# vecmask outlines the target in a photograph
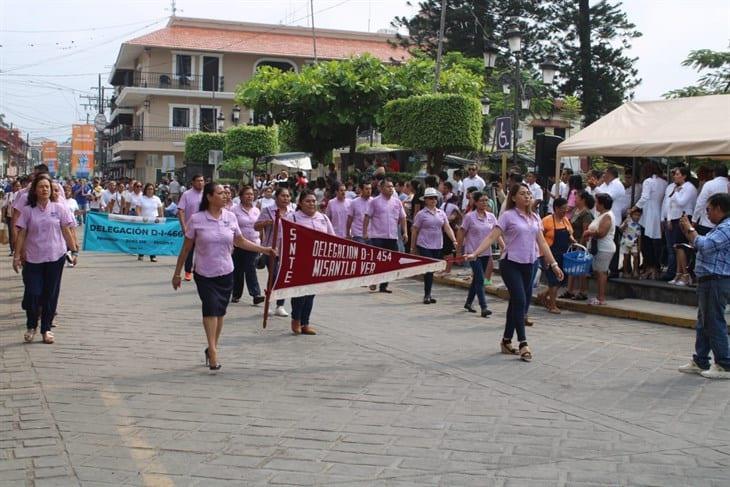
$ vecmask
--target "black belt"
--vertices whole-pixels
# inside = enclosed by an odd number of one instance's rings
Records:
[[[726,279],[730,279],[730,276],[720,275],[706,275],[708,276],[704,276],[698,277],[698,282],[703,282],[717,280]]]

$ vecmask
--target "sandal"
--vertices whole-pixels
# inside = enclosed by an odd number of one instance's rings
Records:
[[[561,314],[561,310],[559,308],[555,307],[551,308],[550,307],[547,311],[550,313],[555,314]]]
[[[568,291],[567,291],[558,297],[561,299],[576,299],[576,297],[577,295],[572,293]]]
[[[605,305],[606,303],[606,301],[601,301],[596,298],[591,298],[588,302],[587,304],[592,305]]]
[[[28,329],[24,335],[24,340],[29,343],[33,341],[35,336],[37,332],[38,331],[34,328],[35,329]]]
[[[524,344],[519,346],[519,353],[521,360],[525,361],[526,362],[530,362],[532,359],[532,355],[528,345]]]
[[[53,344],[55,340],[54,337],[53,333],[49,331],[44,334],[43,335],[43,343],[48,344]]]
[[[511,345],[511,341],[502,340],[500,344],[501,352],[501,353],[505,354],[509,354],[511,355],[516,354],[519,352]]]

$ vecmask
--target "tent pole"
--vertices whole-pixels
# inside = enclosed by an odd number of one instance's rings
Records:
[[[635,188],[637,180],[637,164],[636,157],[632,157],[632,176],[631,199],[631,206],[630,206],[632,209],[635,203]]]

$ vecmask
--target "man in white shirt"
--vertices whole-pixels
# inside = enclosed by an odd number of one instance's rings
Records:
[[[528,172],[526,176],[526,181],[533,198],[533,210],[540,212],[539,211],[540,207],[543,200],[543,190],[537,182],[536,175],[532,172]]]
[[[476,187],[478,191],[481,191],[486,185],[485,181],[477,174],[477,165],[470,165],[468,168],[468,176],[462,180],[463,186],[464,195],[462,199],[462,209],[465,210],[468,204],[468,200],[466,192],[472,187]]]
[[[705,209],[709,198],[714,194],[730,192],[730,184],[728,178],[728,168],[723,163],[719,163],[713,168],[714,178],[704,184],[700,193],[697,198],[692,220],[696,229],[698,234],[704,235],[716,226],[709,219]]]
[[[614,166],[609,166],[603,174],[603,183],[595,190],[596,194],[604,193],[612,197],[613,203],[611,210],[614,216],[614,220],[616,223],[614,238],[617,250],[611,261],[609,269],[609,277],[618,277],[618,262],[620,250],[621,231],[619,226],[622,222],[622,215],[624,210],[625,196],[625,188],[618,176],[618,171]]]
[[[176,177],[177,176],[173,176],[171,181],[169,184],[169,195],[173,202],[178,203],[181,192],[181,186]]]
[[[557,197],[561,197],[567,200],[570,192],[568,181],[570,177],[573,173],[572,169],[568,168],[564,168],[562,172],[561,172],[559,184],[552,184],[550,198],[548,205],[548,214],[553,214],[553,202]]]

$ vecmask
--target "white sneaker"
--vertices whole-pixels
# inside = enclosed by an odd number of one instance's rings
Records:
[[[698,374],[698,375],[704,372],[704,369],[700,368],[693,360],[688,363],[688,364],[681,366],[678,368],[679,372],[687,373],[692,374]]]
[[[285,306],[277,306],[275,310],[275,315],[281,317],[287,317],[290,315],[289,314],[284,307]]]
[[[710,369],[701,372],[701,375],[706,378],[713,379],[730,379],[730,371],[717,364],[712,364]]]

